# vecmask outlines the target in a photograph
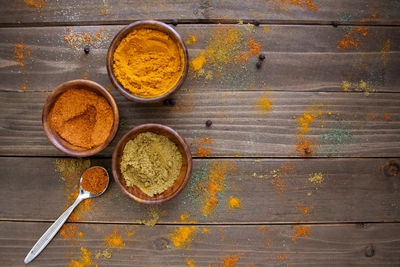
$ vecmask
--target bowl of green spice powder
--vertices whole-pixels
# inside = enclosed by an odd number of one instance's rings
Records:
[[[160,204],[173,198],[180,193],[187,183],[190,177],[192,169],[192,158],[190,149],[183,137],[175,130],[167,126],[160,124],[142,124],[128,131],[119,141],[113,153],[112,160],[112,171],[115,180],[123,192],[131,198],[141,203],[148,204]]]

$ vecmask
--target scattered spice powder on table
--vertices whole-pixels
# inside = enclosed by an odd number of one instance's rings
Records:
[[[51,125],[61,138],[73,145],[86,149],[90,149],[98,146],[104,143],[109,136],[114,123],[114,115],[111,107],[105,98],[92,91],[84,89],[70,89],[59,96],[51,110],[50,115]]]
[[[241,206],[241,200],[233,196],[230,196],[229,200],[227,201],[228,203],[229,209],[234,210],[232,209],[240,208]]]
[[[70,225],[64,224],[60,230],[60,235],[65,239],[73,240],[76,236],[77,225]]]
[[[113,71],[119,83],[127,90],[134,95],[139,97],[150,98],[160,96],[168,92],[177,84],[181,77],[183,72],[185,60],[182,47],[166,33],[154,29],[142,28],[131,32],[122,40],[115,50],[113,56]]]
[[[37,9],[38,11],[42,9],[43,8],[45,4],[45,0],[24,0],[24,3],[29,7],[33,7]]]
[[[292,241],[296,241],[296,238],[303,237],[307,239],[311,231],[310,230],[308,226],[294,226],[293,230],[295,235],[296,236],[292,237]]]
[[[208,176],[208,184],[204,187],[205,192],[205,196],[203,209],[203,214],[209,216],[215,211],[216,205],[219,203],[218,196],[219,193],[224,190],[225,186],[225,178],[228,171],[235,171],[236,168],[233,162],[214,162],[210,169]]]
[[[258,99],[257,107],[260,111],[265,112],[269,112],[273,104],[273,103],[269,98],[269,93],[264,93],[263,96]]]
[[[116,228],[115,228],[112,234],[104,236],[104,241],[109,248],[116,248],[121,249],[125,247],[126,245],[123,240],[121,236],[118,233]]]
[[[175,143],[165,136],[153,133],[154,132],[146,132],[138,134],[134,139],[127,142],[123,151],[121,163],[121,171],[127,186],[136,186],[150,197],[165,191],[172,186],[178,177],[182,166],[182,155]]]
[[[173,242],[175,247],[180,248],[186,248],[190,246],[195,236],[197,230],[197,226],[186,226],[184,227],[179,227],[174,230],[174,232],[170,233],[170,237],[172,242]]]
[[[232,255],[226,255],[223,259],[222,257],[223,265],[221,266],[226,267],[234,267],[238,266],[237,264],[239,260],[239,257],[236,255],[230,256]]]
[[[66,266],[69,267],[81,267],[92,266],[93,264],[93,262],[91,258],[92,254],[92,252],[91,252],[85,248],[81,247],[81,258],[78,260],[73,260],[72,258],[71,262]]]
[[[81,185],[83,189],[92,193],[93,194],[98,194],[104,191],[104,190],[108,184],[108,176],[106,172],[106,171],[101,168],[97,167],[93,167],[85,171],[82,176],[82,180]]]
[[[348,49],[352,47],[356,47],[355,48],[359,47],[359,46],[361,42],[361,38],[365,38],[367,36],[368,32],[368,28],[366,27],[358,26],[360,27],[353,28],[345,35],[343,39],[339,41],[337,45],[337,49],[340,50]]]

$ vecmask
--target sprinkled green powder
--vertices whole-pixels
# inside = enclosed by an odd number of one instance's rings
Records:
[[[343,123],[338,123],[335,127],[330,130],[326,133],[322,135],[321,140],[321,144],[325,145],[325,151],[329,153],[337,153],[342,145],[349,144],[352,142],[353,135],[351,130],[344,127]]]

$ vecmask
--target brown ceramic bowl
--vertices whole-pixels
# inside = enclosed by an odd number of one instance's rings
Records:
[[[109,47],[106,59],[106,63],[108,75],[112,83],[117,89],[120,93],[130,100],[142,103],[154,103],[159,102],[168,98],[178,90],[182,85],[187,76],[188,72],[189,59],[187,49],[185,43],[181,37],[173,28],[166,24],[158,21],[152,20],[142,20],[130,24],[121,29],[114,38]],[[167,34],[182,48],[184,56],[184,68],[181,76],[177,84],[169,91],[161,96],[150,98],[139,97],[134,95],[124,88],[118,81],[113,72],[113,55],[115,50],[118,46],[122,39],[134,29],[139,29],[141,28],[148,28],[158,30],[163,32]]]
[[[59,150],[69,155],[76,157],[87,157],[98,153],[107,147],[111,143],[117,132],[119,124],[119,111],[116,102],[110,93],[102,86],[92,81],[86,80],[71,80],[60,85],[55,89],[48,98],[43,108],[42,117],[42,124],[46,135],[51,143]],[[98,146],[88,150],[71,144],[62,139],[55,130],[51,127],[50,118],[50,113],[55,102],[61,94],[70,89],[75,89],[84,89],[92,91],[105,98],[112,108],[114,115],[114,124],[108,137],[104,143]]]
[[[192,169],[192,156],[188,145],[182,136],[170,127],[160,124],[154,124],[151,123],[147,124],[143,124],[133,128],[126,133],[120,140],[116,146],[112,158],[112,172],[115,180],[124,194],[137,201],[146,204],[159,204],[167,201],[178,195],[186,185],[190,177]],[[176,144],[182,156],[182,165],[179,176],[172,187],[162,193],[150,197],[144,193],[136,186],[131,187],[127,187],[124,179],[120,170],[120,165],[123,151],[127,142],[135,138],[139,134],[144,132],[151,132],[168,137],[172,142]]]

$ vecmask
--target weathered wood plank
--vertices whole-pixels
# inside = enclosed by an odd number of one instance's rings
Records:
[[[39,256],[29,265],[34,266],[64,266],[74,260],[79,260],[81,247],[92,253],[92,262],[101,266],[187,266],[187,260],[192,260],[193,266],[232,266],[223,264],[225,259],[229,257],[236,259],[237,266],[293,266],[348,266],[352,265],[377,266],[398,266],[400,262],[400,224],[336,225],[308,225],[300,226],[309,231],[305,236],[295,237],[295,226],[283,225],[266,226],[261,231],[258,225],[252,226],[200,226],[195,229],[189,248],[174,247],[171,236],[177,228],[173,226],[157,226],[152,228],[143,226],[82,224],[76,224],[77,230],[83,232],[83,237],[66,240],[58,235]],[[23,266],[23,260],[27,252],[49,225],[49,223],[0,222],[0,256],[5,266]],[[125,244],[122,249],[114,248],[108,248],[104,241],[104,237],[115,232],[121,236]],[[111,252],[111,259],[95,259],[96,253],[106,249]],[[203,233],[203,229],[207,229],[208,233]]]
[[[193,173],[189,184],[177,198],[159,206],[154,211],[148,206],[134,202],[123,194],[113,181],[105,194],[93,200],[74,215],[74,220],[93,222],[137,222],[159,216],[159,223],[181,222],[180,215],[185,214],[189,217],[185,220],[208,224],[221,223],[239,224],[248,223],[319,222],[398,222],[400,218],[400,202],[399,198],[400,182],[398,170],[396,177],[385,174],[382,168],[391,159],[373,159],[294,159],[290,160],[266,159],[252,160],[248,159],[224,160],[195,160]],[[78,183],[80,173],[64,174],[67,178],[63,181],[60,174],[56,172],[56,159],[48,158],[2,158],[0,169],[2,176],[0,183],[0,220],[8,220],[51,221],[56,219],[66,206],[73,201],[73,194],[77,191],[71,186]],[[205,210],[210,175],[215,176],[216,170],[220,170],[219,175],[223,189],[216,193],[218,203],[209,216]],[[92,165],[102,165],[110,169],[110,159],[92,159]],[[231,196],[241,200],[241,207],[231,209],[228,204]],[[69,161],[63,165],[73,170],[73,164]],[[321,173],[320,181],[315,177],[315,173]],[[309,176],[313,176],[316,181],[310,183]],[[400,164],[399,159],[394,159],[395,164]]]
[[[268,89],[280,91],[343,91],[341,81],[357,82],[364,81],[379,92],[399,92],[400,84],[400,27],[368,27],[367,37],[356,33],[352,38],[360,38],[359,46],[343,50],[336,47],[348,32],[357,28],[322,26],[262,26],[254,28],[243,25],[179,25],[176,29],[186,41],[196,35],[197,43],[188,45],[190,58],[194,60],[202,51],[211,52],[216,48],[212,41],[229,38],[225,34],[230,33],[232,38],[221,53],[227,56],[225,62],[217,62],[223,71],[215,70],[215,63],[211,59],[203,66],[204,74],[191,68],[183,89],[190,90],[264,90]],[[111,84],[106,73],[105,58],[109,43],[121,26],[85,27],[0,28],[0,89],[21,91],[24,85],[28,91],[50,91],[61,83],[68,80],[86,77],[110,88]],[[250,39],[261,45],[261,51],[267,57],[261,70],[256,70],[257,55],[252,56],[246,61],[228,61],[241,53],[247,53]],[[16,60],[16,44],[23,44],[24,61]],[[83,47],[90,42],[91,50],[89,55],[84,54]],[[70,42],[64,41],[65,37],[69,38]],[[22,68],[19,63],[25,64]]]
[[[42,8],[30,7],[22,1],[3,0],[0,19],[0,23],[6,25],[30,23],[51,23],[60,24],[83,23],[118,23],[150,18],[172,22],[171,19],[176,18],[184,22],[234,22],[240,19],[253,21],[257,19],[263,22],[280,20],[286,22],[302,22],[327,23],[331,21],[337,21],[345,23],[365,22],[379,24],[400,24],[399,10],[400,6],[396,0],[375,1],[355,0],[351,1],[339,0],[286,1],[278,0],[260,0],[238,1],[230,0],[214,1],[202,0],[190,1],[186,0],[148,1],[134,1],[128,0],[122,1],[110,0],[102,1],[98,0],[78,1],[42,1],[36,0],[31,2],[37,3],[44,2]]]
[[[313,109],[321,110],[321,118],[316,118],[308,126],[309,132],[301,136],[310,141],[310,150],[316,150],[309,155],[321,157],[396,157],[400,155],[400,94],[384,93],[375,93],[367,97],[360,93],[271,92],[268,96],[273,103],[271,110],[267,112],[260,111],[257,105],[260,98],[264,97],[264,91],[231,92],[180,92],[176,95],[177,106],[173,107],[163,106],[162,104],[142,105],[131,103],[114,90],[113,92],[120,109],[120,128],[113,142],[101,155],[110,156],[117,141],[127,130],[136,125],[149,122],[165,123],[178,130],[188,141],[194,156],[266,156],[270,157],[305,156],[298,132],[301,128],[298,124],[299,117]],[[0,136],[0,155],[63,155],[50,144],[45,136],[41,124],[41,111],[47,95],[43,92],[31,91],[24,92],[12,91],[0,91]],[[205,127],[204,123],[208,118],[214,122],[211,128]],[[206,137],[212,140],[204,145],[200,139]],[[198,154],[199,147],[210,152]],[[315,116],[318,111],[311,111]],[[323,105],[318,108],[313,105]],[[298,145],[300,150],[296,151]]]

